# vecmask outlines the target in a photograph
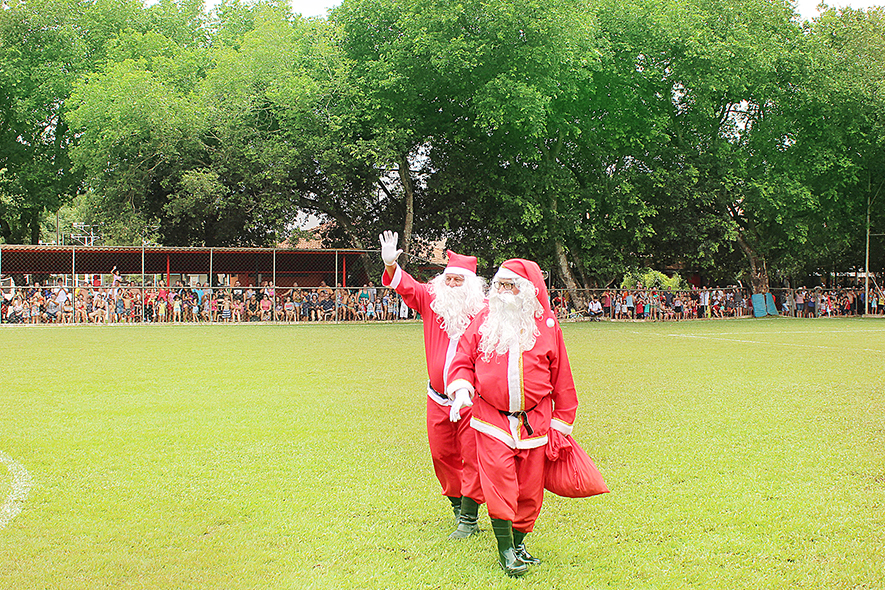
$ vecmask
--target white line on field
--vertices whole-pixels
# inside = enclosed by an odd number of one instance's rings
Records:
[[[0,529],[5,528],[11,520],[19,514],[31,488],[31,476],[23,467],[8,455],[0,450],[0,461],[5,465],[12,475],[13,479],[10,493],[0,507]]]
[[[805,344],[758,341],[741,339],[727,338],[719,338],[708,336],[704,336],[688,334],[670,334],[671,337],[690,338],[742,343],[753,344],[777,346],[798,347],[832,350],[836,350],[844,352],[849,350],[879,353],[885,353],[885,351],[877,349],[861,348],[849,348],[837,346],[811,345]]]

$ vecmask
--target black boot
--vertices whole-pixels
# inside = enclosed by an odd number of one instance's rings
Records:
[[[464,496],[461,500],[460,518],[456,530],[447,537],[452,540],[464,539],[478,532],[479,531],[478,522],[478,512],[479,504],[471,498]]]
[[[525,546],[524,539],[527,533],[513,529],[513,536],[516,555],[525,563],[529,565],[540,564],[540,559],[536,558],[529,554]]]
[[[454,515],[454,521],[456,528],[460,522],[460,518],[462,498],[460,496],[456,497],[447,496],[451,503]]]
[[[528,569],[527,565],[516,555],[513,542],[512,527],[512,522],[504,520],[491,518],[491,522],[497,542],[499,564],[508,576],[513,577],[518,577],[524,575]]]

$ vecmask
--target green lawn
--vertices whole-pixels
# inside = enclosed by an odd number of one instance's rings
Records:
[[[33,485],[21,513],[0,532],[0,589],[62,588],[241,589],[276,588],[626,588],[880,588],[885,586],[885,395],[881,384],[885,359],[885,320],[746,320],[736,321],[566,324],[564,329],[581,404],[574,435],[596,461],[613,493],[580,501],[548,495],[528,548],[544,561],[521,580],[508,580],[497,568],[492,534],[483,508],[480,535],[457,544],[446,540],[452,519],[430,468],[424,425],[425,375],[420,325],[297,326],[3,327],[0,331],[4,362],[0,367],[0,449],[29,471]],[[11,478],[0,463],[0,503],[10,491]]]

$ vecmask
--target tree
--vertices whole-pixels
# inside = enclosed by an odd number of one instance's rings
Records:
[[[656,253],[672,252],[690,263],[708,265],[728,260],[735,249],[743,254],[754,293],[768,291],[769,260],[793,242],[804,243],[808,219],[816,210],[817,202],[787,156],[794,119],[786,108],[803,78],[803,37],[789,4],[776,2],[733,2],[729,0],[691,0],[674,2],[638,2],[629,8],[634,24],[626,29],[629,44],[634,47],[636,70],[654,89],[645,96],[655,117],[650,121],[661,129],[663,141],[636,156],[642,163],[636,181],[655,206],[653,247]]]
[[[885,219],[882,196],[885,185],[885,52],[885,13],[881,9],[861,10],[828,8],[808,28],[809,50],[812,60],[808,83],[796,104],[797,124],[791,149],[796,159],[806,163],[804,180],[820,197],[821,211],[809,239],[815,250],[825,255],[815,264],[805,264],[801,268],[806,274],[818,269],[866,267],[863,257],[868,214],[873,233],[881,233],[885,228]],[[871,268],[883,268],[882,247],[873,240]]]
[[[76,139],[67,119],[68,105],[66,101],[75,80],[102,58],[106,41],[126,23],[133,23],[139,4],[123,0],[98,0],[82,3],[67,1],[30,0],[8,3],[0,13],[0,159],[0,237],[7,242],[39,242],[41,216],[47,211],[53,213],[76,193],[81,177],[72,170],[69,151]]]

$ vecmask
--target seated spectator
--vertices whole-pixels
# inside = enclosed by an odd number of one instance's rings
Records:
[[[603,314],[603,308],[600,302],[595,297],[591,297],[590,303],[588,305],[588,315],[592,321],[601,321]]]
[[[246,321],[249,322],[260,321],[260,316],[259,305],[256,297],[254,293],[247,299],[246,305]]]
[[[57,303],[54,299],[50,298],[46,304],[45,311],[45,318],[47,322],[52,323],[56,323],[60,321],[60,310]],[[87,319],[83,321],[89,321]]]
[[[295,321],[296,315],[295,309],[296,309],[295,303],[292,300],[292,296],[287,296],[283,308],[284,313],[285,317],[285,321],[290,322]]]
[[[87,308],[86,293],[82,293],[76,298],[74,322],[77,323],[88,323],[89,320]],[[49,304],[47,304],[47,310],[46,317],[49,318]]]
[[[22,323],[24,320],[24,314],[25,306],[22,297],[17,295],[12,299],[12,304],[8,307],[7,316],[7,321],[10,323]]]
[[[273,303],[271,297],[263,296],[259,304],[260,310],[260,321],[272,321]]]
[[[73,320],[73,302],[69,297],[65,302],[62,308],[62,323],[71,323]]]
[[[320,319],[325,320],[333,320],[335,315],[335,305],[333,300],[328,294],[324,294],[324,296],[320,302]]]

